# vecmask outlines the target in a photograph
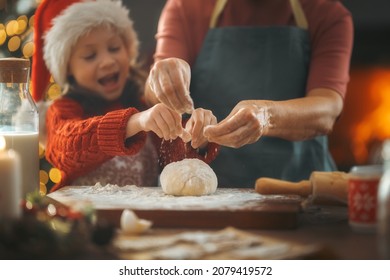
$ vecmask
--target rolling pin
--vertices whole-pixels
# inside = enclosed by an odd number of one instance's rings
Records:
[[[311,202],[314,204],[330,204],[347,205],[348,197],[348,173],[336,171],[332,172],[325,172],[315,171],[311,173],[309,180],[304,180],[297,182],[292,182],[276,179],[265,177],[257,178],[255,185],[256,192],[265,195],[297,195],[310,198]]]

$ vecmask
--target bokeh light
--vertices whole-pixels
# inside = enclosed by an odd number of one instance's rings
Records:
[[[21,16],[19,16],[17,20],[17,27],[16,34],[20,35],[21,34],[25,32],[27,28],[27,23],[28,21],[27,16],[23,15]]]
[[[61,91],[61,89],[59,85],[55,83],[52,83],[49,88],[48,91],[48,99],[52,100],[56,98],[60,95]]]
[[[18,29],[18,25],[19,26],[17,21],[15,20],[10,20],[6,25],[6,32],[8,36],[12,36],[16,34],[17,34]]]
[[[34,50],[34,43],[30,41],[30,42],[25,43],[22,49],[23,56],[26,58],[31,58],[33,54]]]
[[[41,182],[40,185],[40,189],[39,191],[42,196],[46,195],[47,193],[47,186]]]
[[[0,46],[3,45],[7,38],[6,29],[5,31],[5,26],[2,24],[0,24]]]
[[[44,170],[40,170],[39,174],[40,182],[44,184],[45,186],[48,183],[49,179],[49,177],[48,173]]]
[[[61,178],[61,173],[59,169],[55,168],[51,168],[49,172],[49,178],[55,183],[56,183],[60,182]]]
[[[14,52],[18,50],[19,49],[21,44],[21,40],[19,36],[14,36],[10,38],[8,42],[8,48],[10,52]]]

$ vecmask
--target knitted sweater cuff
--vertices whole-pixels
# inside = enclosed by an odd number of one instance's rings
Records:
[[[146,139],[146,132],[141,132],[128,139],[125,139],[127,122],[132,115],[139,112],[136,108],[128,108],[128,109],[118,110],[113,111],[106,114],[101,121],[98,126],[98,143],[101,150],[108,155],[130,155],[138,153],[145,143]]]

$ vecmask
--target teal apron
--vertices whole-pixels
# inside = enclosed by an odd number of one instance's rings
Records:
[[[239,101],[252,99],[285,100],[303,97],[305,92],[310,55],[310,42],[307,30],[293,26],[279,26],[275,27],[227,27],[210,29],[192,71],[190,91],[196,107],[211,109],[219,121],[224,119]],[[328,149],[327,137],[322,136],[306,141],[289,141],[277,138],[263,136],[256,143],[244,146],[238,149],[222,147],[218,156],[211,166],[217,175],[219,187],[253,187],[257,178],[262,177],[268,177],[294,181],[308,179],[312,171],[334,171],[336,167]]]

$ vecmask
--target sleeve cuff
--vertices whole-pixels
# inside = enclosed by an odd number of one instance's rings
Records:
[[[102,119],[98,126],[98,143],[101,150],[105,153],[112,156],[121,155],[130,155],[138,153],[139,151],[144,145],[146,141],[146,132],[141,132],[128,139],[125,139],[127,122],[132,115],[139,112],[136,108],[129,108],[128,109],[118,110],[113,111],[106,114]]]

